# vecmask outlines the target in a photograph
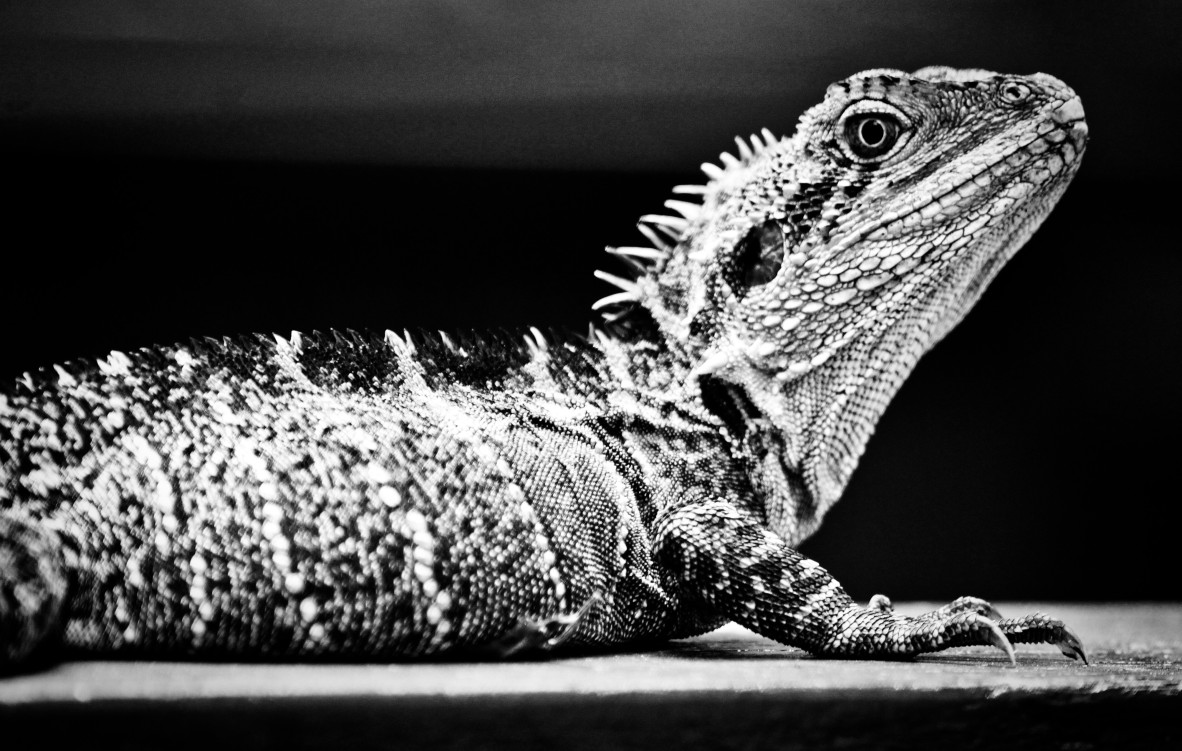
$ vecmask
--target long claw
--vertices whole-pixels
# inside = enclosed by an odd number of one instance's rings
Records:
[[[1056,645],[1064,655],[1072,659],[1080,659],[1085,665],[1089,664],[1082,642],[1071,630],[1063,627],[1064,638],[1056,643]]]
[[[988,623],[988,629],[989,639],[992,644],[1002,650],[1006,653],[1012,665],[1016,665],[1015,651],[1009,640],[996,623],[983,616],[979,616],[980,622]]]
[[[580,608],[575,614],[560,616],[557,620],[561,621],[562,631],[549,639],[541,647],[548,650],[558,647],[572,636],[576,631],[579,624],[594,606],[602,602],[602,595],[597,589],[592,595]]]

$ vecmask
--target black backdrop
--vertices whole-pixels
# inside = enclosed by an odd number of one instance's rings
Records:
[[[170,16],[114,1],[99,19],[84,14],[83,3],[44,2],[36,10],[0,8],[0,156],[4,161],[1,378],[53,362],[193,336],[300,329],[552,325],[585,328],[591,302],[609,291],[590,272],[615,267],[603,244],[636,244],[635,217],[659,209],[672,184],[700,179],[694,166],[728,147],[731,136],[767,125],[784,133],[830,81],[866,67],[946,64],[1056,73],[1082,94],[1093,137],[1082,171],[1060,206],[961,326],[923,362],[886,414],[847,493],[806,548],[858,597],[943,599],[969,593],[996,599],[1178,599],[1177,452],[1180,292],[1175,91],[1179,62],[1168,52],[1180,20],[1172,2],[1131,3],[1118,15],[1089,3],[956,3],[939,2],[726,4],[686,10],[670,2],[530,4],[492,14],[413,2],[378,18],[362,15],[363,3],[340,2],[330,14],[295,1],[282,17],[262,2],[201,2]]]

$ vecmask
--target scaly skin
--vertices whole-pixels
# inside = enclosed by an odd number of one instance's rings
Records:
[[[1079,642],[1061,622],[1039,614],[1006,621],[985,601],[967,597],[916,619],[897,616],[884,596],[859,607],[823,569],[794,550],[839,498],[883,410],[919,357],[955,325],[1052,208],[1077,168],[1088,135],[1079,98],[1056,78],[930,68],[918,72],[868,71],[834,85],[789,139],[757,135],[707,170],[707,185],[679,187],[702,202],[669,201],[677,216],[648,216],[639,225],[652,247],[608,249],[639,268],[636,280],[601,274],[622,290],[597,303],[610,322],[587,338],[531,331],[524,338],[338,334],[193,342],[42,370],[0,393],[0,662],[17,669],[36,655],[114,653],[176,657],[395,659],[468,649],[506,655],[573,644],[607,646],[697,633],[731,619],[775,640],[830,657],[892,658],[972,644],[1054,643],[1070,656],[1084,658]]]

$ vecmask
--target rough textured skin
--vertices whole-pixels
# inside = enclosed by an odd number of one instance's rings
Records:
[[[0,662],[13,666],[56,650],[178,657],[393,659],[471,648],[503,655],[567,644],[610,645],[694,634],[732,619],[768,637],[826,656],[890,658],[961,645],[1047,641],[1082,659],[1082,646],[1061,623],[1040,614],[1003,621],[987,603],[968,597],[920,618],[897,616],[884,596],[859,607],[824,569],[793,550],[839,497],[883,409],[920,357],[966,313],[994,275],[1045,218],[1075,172],[1088,135],[1078,97],[1056,78],[931,68],[914,73],[870,70],[833,85],[788,139],[757,135],[706,169],[708,184],[678,188],[702,201],[667,203],[679,216],[645,216],[640,227],[652,247],[608,249],[637,266],[635,280],[602,275],[622,290],[597,303],[610,322],[590,335],[321,334],[197,341],[46,369],[0,390]]]

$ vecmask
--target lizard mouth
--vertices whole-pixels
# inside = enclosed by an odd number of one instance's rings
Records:
[[[1082,121],[1065,128],[1046,120],[1033,137],[1016,145],[987,167],[954,183],[944,191],[934,195],[921,193],[905,213],[888,212],[877,218],[873,226],[866,228],[864,238],[871,241],[896,238],[920,226],[941,223],[975,205],[987,205],[989,210],[968,224],[963,231],[963,237],[972,239],[994,216],[1003,215],[1015,204],[1055,182],[1062,175],[1070,176],[1086,145],[1087,127]]]

